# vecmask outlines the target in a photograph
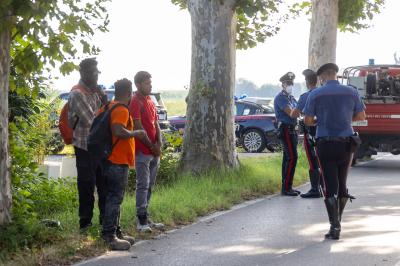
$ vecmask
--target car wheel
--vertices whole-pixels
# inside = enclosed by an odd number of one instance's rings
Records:
[[[261,152],[265,149],[266,141],[264,136],[262,132],[258,130],[254,129],[250,129],[243,134],[242,139],[242,145],[244,149],[248,152]]]

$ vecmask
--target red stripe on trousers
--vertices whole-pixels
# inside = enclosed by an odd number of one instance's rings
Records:
[[[294,157],[292,143],[289,134],[289,129],[287,128],[285,128],[285,134],[288,145],[289,151],[289,157],[291,158],[289,161],[289,166],[286,174],[285,183],[285,190],[288,190],[289,178],[291,172],[293,167],[294,167]]]
[[[325,199],[326,198],[328,190],[327,192],[327,189],[326,182],[323,170],[318,154],[317,149],[315,151],[320,170],[322,176],[323,186],[322,188]]]

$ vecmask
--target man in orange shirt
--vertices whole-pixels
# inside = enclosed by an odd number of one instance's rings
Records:
[[[134,242],[134,238],[122,235],[119,225],[120,209],[128,179],[129,168],[134,166],[135,160],[135,144],[134,137],[142,137],[146,136],[145,130],[134,130],[134,125],[127,106],[128,106],[132,95],[132,82],[127,79],[123,79],[115,82],[115,100],[109,104],[109,108],[118,103],[123,105],[115,107],[110,116],[110,125],[112,133],[113,149],[104,166],[104,174],[107,188],[105,210],[104,220],[102,226],[102,238],[110,245],[113,250],[128,250]]]

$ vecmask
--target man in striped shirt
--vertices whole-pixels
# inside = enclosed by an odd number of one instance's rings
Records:
[[[105,94],[97,87],[98,75],[100,73],[97,67],[97,61],[93,58],[89,58],[83,60],[80,64],[80,81],[72,90],[69,97],[68,121],[73,131],[73,142],[76,158],[78,194],[79,194],[79,207],[80,229],[84,230],[91,226],[91,222],[93,214],[94,200],[94,188],[97,187],[100,215],[99,219],[101,224],[104,213],[105,197],[104,189],[105,187],[100,167],[90,155],[87,150],[87,140],[92,122],[97,112],[100,108],[107,100]]]

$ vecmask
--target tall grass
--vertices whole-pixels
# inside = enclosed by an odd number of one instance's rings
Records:
[[[181,175],[172,185],[156,186],[150,205],[150,213],[153,220],[162,222],[171,228],[176,225],[187,224],[196,220],[199,216],[203,216],[215,211],[228,209],[234,204],[250,199],[270,194],[279,191],[281,186],[281,155],[245,158],[241,160],[241,167],[235,170],[229,170],[221,172],[211,172],[202,176]],[[107,248],[99,237],[101,230],[97,220],[98,211],[96,207],[93,220],[94,226],[86,236],[79,235],[77,211],[61,211],[48,218],[56,219],[61,221],[62,229],[52,234],[56,235],[52,241],[37,244],[35,248],[28,251],[20,251],[12,255],[14,259],[9,265],[26,265],[35,264],[48,265],[69,263],[79,261],[86,257],[94,256],[105,252]],[[135,235],[136,218],[135,199],[134,194],[127,194],[121,207],[121,227],[126,232]],[[294,181],[295,186],[308,180],[307,162],[303,153],[299,153],[299,158]]]

